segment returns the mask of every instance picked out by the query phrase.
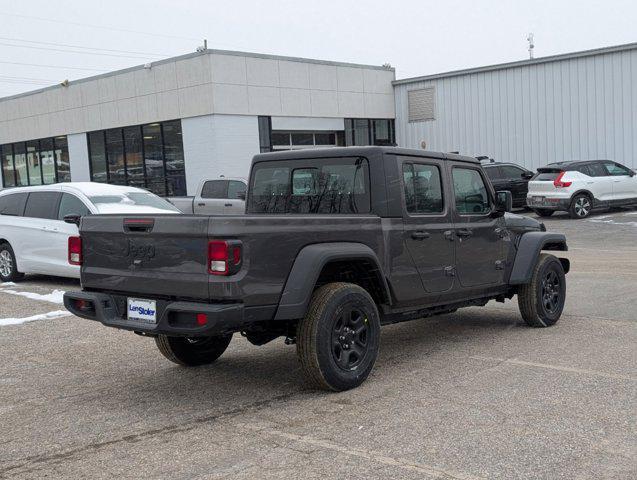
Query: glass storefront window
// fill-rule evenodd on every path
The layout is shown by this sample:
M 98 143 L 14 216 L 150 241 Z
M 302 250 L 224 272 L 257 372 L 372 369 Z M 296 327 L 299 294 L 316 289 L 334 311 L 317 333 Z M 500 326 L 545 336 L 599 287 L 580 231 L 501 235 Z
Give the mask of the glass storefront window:
M 67 136 L 59 136 L 54 138 L 54 145 L 55 165 L 57 173 L 57 182 L 71 182 L 70 166 Z
M 39 143 L 40 153 L 40 159 L 42 171 L 43 184 L 51 184 L 56 183 L 56 176 L 54 155 L 53 142 L 53 138 L 41 139 Z
M 122 133 L 122 129 L 111 129 L 105 131 L 106 152 L 108 168 L 108 183 L 124 185 L 126 182 L 126 168 L 124 157 L 124 143 Z
M 37 140 L 33 141 L 26 142 L 26 154 L 28 171 L 28 175 L 29 185 L 42 185 L 42 178 L 41 165 L 39 153 L 39 145 Z
M 98 132 L 92 132 L 88 134 L 89 150 L 91 173 L 92 181 L 105 183 L 107 182 L 106 157 L 104 134 L 103 130 Z
M 148 189 L 157 195 L 186 196 L 185 168 L 181 127 L 181 120 L 169 121 L 88 133 L 89 151 L 92 179 L 101 182 L 134 186 Z
M 14 162 L 16 174 L 17 181 L 16 182 L 16 186 L 28 186 L 29 184 L 28 179 L 26 157 L 26 150 L 25 143 L 21 142 L 19 143 L 13 144 L 14 158 Z
M 2 165 L 2 171 L 3 183 L 4 187 L 11 187 L 15 186 L 15 170 L 13 160 L 13 150 L 11 145 L 7 144 L 2 146 L 0 150 L 1 161 Z

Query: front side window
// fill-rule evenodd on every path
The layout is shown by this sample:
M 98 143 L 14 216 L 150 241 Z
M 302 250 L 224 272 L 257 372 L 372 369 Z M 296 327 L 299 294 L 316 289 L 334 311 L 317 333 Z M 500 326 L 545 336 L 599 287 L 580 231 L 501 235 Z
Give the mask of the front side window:
M 338 213 L 342 214 L 365 213 L 370 212 L 369 169 L 367 159 L 360 157 L 349 157 L 345 158 L 321 158 L 311 159 L 311 166 L 304 167 L 301 160 L 265 162 L 255 165 L 252 175 L 249 206 L 249 213 Z
M 630 175 L 629 169 L 618 164 L 611 162 L 606 162 L 603 164 L 609 176 L 626 176 Z
M 405 197 L 406 208 L 409 213 L 421 214 L 440 213 L 443 211 L 443 202 L 441 181 L 439 168 L 434 165 L 406 163 L 403 166 L 404 191 Z
M 63 220 L 65 216 L 70 215 L 76 215 L 83 216 L 91 214 L 88 208 L 79 198 L 74 195 L 66 193 L 63 193 L 61 198 L 57 216 L 58 220 Z
M 522 179 L 522 175 L 524 174 L 524 170 L 520 169 L 520 168 L 509 165 L 503 165 L 499 167 L 503 177 L 508 180 L 518 180 Z
M 485 214 L 490 212 L 490 202 L 487 188 L 479 172 L 474 169 L 455 167 L 452 171 L 455 198 L 456 210 L 461 214 Z
M 501 173 L 499 167 L 485 167 L 484 169 L 487 175 L 492 181 L 494 180 L 498 180 L 503 178 Z

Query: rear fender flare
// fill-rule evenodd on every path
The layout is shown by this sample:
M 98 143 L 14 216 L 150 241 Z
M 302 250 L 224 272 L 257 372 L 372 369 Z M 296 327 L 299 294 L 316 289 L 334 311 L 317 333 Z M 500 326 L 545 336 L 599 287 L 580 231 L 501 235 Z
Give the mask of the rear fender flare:
M 387 299 L 391 301 L 391 297 L 388 284 L 382 272 L 378 258 L 372 249 L 366 245 L 360 243 L 346 242 L 326 243 L 314 244 L 304 247 L 297 256 L 285 284 L 274 320 L 290 320 L 302 318 L 306 313 L 313 291 L 323 267 L 333 261 L 365 259 L 373 263 L 377 269 Z
M 509 281 L 509 285 L 516 285 L 525 284 L 530 282 L 533 270 L 538 260 L 542 250 L 557 251 L 568 251 L 565 236 L 562 234 L 547 232 L 527 232 L 522 235 L 519 242 Z M 570 263 L 568 259 L 560 259 L 566 274 L 570 267 Z

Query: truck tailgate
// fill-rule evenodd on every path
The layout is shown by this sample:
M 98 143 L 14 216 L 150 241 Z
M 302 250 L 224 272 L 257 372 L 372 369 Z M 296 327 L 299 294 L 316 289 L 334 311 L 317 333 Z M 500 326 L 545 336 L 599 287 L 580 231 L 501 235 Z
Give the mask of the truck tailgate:
M 183 298 L 208 299 L 207 249 L 209 218 L 181 215 L 136 216 L 116 215 L 93 215 L 83 217 L 80 231 L 82 239 L 83 260 L 81 274 L 83 288 L 117 292 L 135 295 L 165 296 Z

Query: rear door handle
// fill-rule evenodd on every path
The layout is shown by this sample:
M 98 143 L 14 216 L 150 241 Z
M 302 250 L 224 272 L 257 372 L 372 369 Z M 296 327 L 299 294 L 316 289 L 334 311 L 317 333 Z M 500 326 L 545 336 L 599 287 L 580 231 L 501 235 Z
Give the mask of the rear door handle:
M 227 207 L 230 207 L 234 204 L 230 203 L 225 203 L 226 208 Z
M 430 234 L 427 232 L 420 231 L 416 231 L 411 234 L 412 239 L 421 240 L 427 239 L 430 238 Z
M 206 206 L 206 203 L 199 203 L 196 205 L 201 206 Z
M 450 241 L 454 241 L 454 234 L 453 230 L 447 230 L 446 232 L 445 230 L 443 234 L 445 238 L 446 239 Z
M 467 229 L 460 229 L 456 231 L 456 235 L 457 235 L 460 237 L 468 237 L 472 236 L 473 232 L 471 230 Z

